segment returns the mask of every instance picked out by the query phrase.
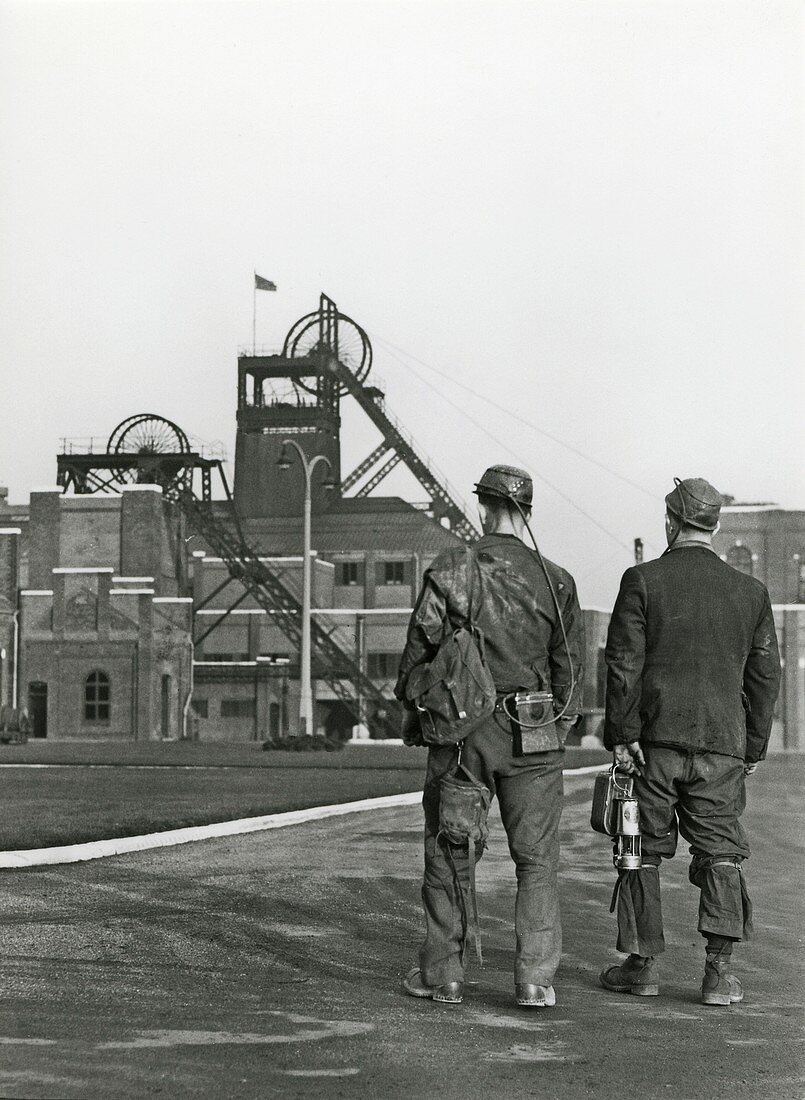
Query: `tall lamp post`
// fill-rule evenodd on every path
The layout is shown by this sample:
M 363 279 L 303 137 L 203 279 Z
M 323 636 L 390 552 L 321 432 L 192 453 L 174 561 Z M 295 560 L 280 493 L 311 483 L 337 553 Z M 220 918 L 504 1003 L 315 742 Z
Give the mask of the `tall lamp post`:
M 303 586 L 302 621 L 302 640 L 300 660 L 300 694 L 299 717 L 300 734 L 304 736 L 312 733 L 313 710 L 311 680 L 311 522 L 312 474 L 318 463 L 324 463 L 332 471 L 332 465 L 326 456 L 319 454 L 308 460 L 303 450 L 294 440 L 285 438 L 277 465 L 280 470 L 288 470 L 292 464 L 286 448 L 291 447 L 297 452 L 303 469 L 305 482 L 304 505 Z M 322 484 L 327 491 L 336 487 L 330 478 Z

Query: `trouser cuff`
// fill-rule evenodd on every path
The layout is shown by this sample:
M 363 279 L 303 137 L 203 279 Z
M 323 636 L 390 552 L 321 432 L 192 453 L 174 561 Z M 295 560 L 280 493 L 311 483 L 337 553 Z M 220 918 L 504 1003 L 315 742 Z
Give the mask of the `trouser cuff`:
M 620 951 L 645 957 L 660 955 L 665 951 L 658 867 L 649 865 L 638 870 L 621 872 L 619 876 L 617 900 L 618 938 L 616 948 Z

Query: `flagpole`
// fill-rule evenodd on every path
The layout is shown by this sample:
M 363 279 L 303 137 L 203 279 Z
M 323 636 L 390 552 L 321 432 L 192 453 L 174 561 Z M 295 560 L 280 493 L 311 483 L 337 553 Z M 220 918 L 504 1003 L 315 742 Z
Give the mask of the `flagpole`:
M 256 269 L 253 273 L 253 358 L 256 354 L 256 291 L 257 287 L 256 280 Z

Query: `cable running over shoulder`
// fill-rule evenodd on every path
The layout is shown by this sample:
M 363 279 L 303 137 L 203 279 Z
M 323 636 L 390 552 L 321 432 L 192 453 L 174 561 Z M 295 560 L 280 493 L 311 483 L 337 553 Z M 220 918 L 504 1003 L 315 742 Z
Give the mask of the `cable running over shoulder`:
M 531 728 L 539 728 L 557 721 L 564 717 L 572 700 L 576 685 L 575 672 L 562 612 L 554 587 L 542 555 L 525 512 L 520 503 L 515 498 L 510 498 L 517 508 L 523 520 L 532 542 L 550 591 L 557 614 L 565 650 L 567 655 L 570 681 L 567 697 L 561 711 L 548 722 L 542 723 L 519 723 Z

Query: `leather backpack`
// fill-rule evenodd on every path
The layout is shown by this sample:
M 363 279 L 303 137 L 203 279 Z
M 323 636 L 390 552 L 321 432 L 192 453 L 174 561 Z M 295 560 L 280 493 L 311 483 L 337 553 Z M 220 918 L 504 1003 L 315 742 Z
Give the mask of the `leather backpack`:
M 462 741 L 495 710 L 496 689 L 485 658 L 483 633 L 472 621 L 472 563 L 479 572 L 479 567 L 471 550 L 467 546 L 466 554 L 468 613 L 465 621 L 453 629 L 448 626 L 433 660 L 413 668 L 405 688 L 406 699 L 415 705 L 419 716 L 423 739 L 428 744 L 437 745 L 453 744 Z

